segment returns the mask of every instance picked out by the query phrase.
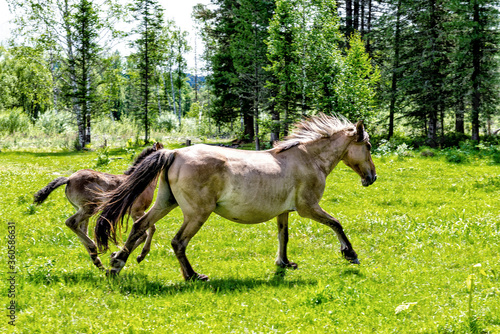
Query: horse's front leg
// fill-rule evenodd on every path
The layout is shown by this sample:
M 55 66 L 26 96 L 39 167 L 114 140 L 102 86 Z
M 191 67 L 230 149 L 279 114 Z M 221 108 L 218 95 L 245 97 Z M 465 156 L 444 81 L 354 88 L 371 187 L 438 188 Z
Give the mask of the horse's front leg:
M 136 259 L 139 264 L 146 256 L 149 253 L 151 246 L 153 236 L 156 230 L 155 224 L 152 225 L 150 227 L 146 232 L 147 236 L 146 241 L 144 245 L 140 255 L 138 255 Z
M 125 265 L 130 254 L 136 245 L 139 239 L 145 235 L 147 229 L 154 225 L 156 222 L 167 214 L 178 205 L 174 204 L 171 204 L 167 206 L 159 205 L 155 205 L 151 210 L 135 222 L 132 227 L 128 237 L 122 249 L 112 254 L 110 262 L 111 269 L 108 272 L 109 275 L 117 275 Z
M 277 217 L 278 233 L 279 247 L 276 261 L 276 265 L 284 268 L 289 267 L 296 269 L 297 268 L 297 264 L 289 261 L 287 257 L 288 230 L 288 217 L 289 215 L 287 211 Z
M 360 263 L 358 259 L 357 255 L 352 246 L 350 242 L 345 234 L 341 225 L 338 220 L 330 215 L 326 212 L 317 204 L 298 210 L 299 215 L 306 218 L 310 218 L 332 228 L 336 234 L 338 238 L 341 245 L 341 252 L 344 258 L 352 263 L 356 264 Z
M 136 242 L 132 249 L 130 250 L 130 254 L 131 253 L 143 243 L 145 242 L 140 255 L 138 255 L 136 259 L 139 264 L 145 257 L 146 257 L 150 250 L 152 241 L 152 238 L 156 230 L 156 228 L 154 224 L 153 224 Z M 134 222 L 144 215 L 144 211 L 140 211 L 132 214 Z

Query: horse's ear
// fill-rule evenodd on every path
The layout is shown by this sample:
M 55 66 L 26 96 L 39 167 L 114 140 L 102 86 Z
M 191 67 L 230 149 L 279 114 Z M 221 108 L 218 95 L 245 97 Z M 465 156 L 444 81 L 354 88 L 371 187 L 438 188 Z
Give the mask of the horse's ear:
M 153 150 L 157 151 L 159 148 L 159 143 L 157 142 L 155 142 L 153 146 Z
M 363 120 L 359 120 L 356 125 L 357 135 L 357 142 L 363 142 L 365 136 L 364 133 L 364 129 Z

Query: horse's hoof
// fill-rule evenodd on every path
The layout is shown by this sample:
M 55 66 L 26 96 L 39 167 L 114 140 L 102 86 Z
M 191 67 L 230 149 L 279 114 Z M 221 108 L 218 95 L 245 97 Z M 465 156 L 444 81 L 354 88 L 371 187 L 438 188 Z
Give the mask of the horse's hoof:
M 106 270 L 106 277 L 110 278 L 114 278 L 118 276 L 118 272 L 112 269 L 111 270 L 107 269 L 109 270 Z
M 287 262 L 289 263 L 282 263 L 278 264 L 279 267 L 284 268 L 290 268 L 294 269 L 294 270 L 298 268 L 298 265 L 296 263 L 292 262 Z
M 116 256 L 117 252 L 112 252 L 110 256 L 110 258 L 114 258 Z
M 209 279 L 209 277 L 207 275 L 195 273 L 195 274 L 190 277 L 185 280 L 187 281 L 208 281 Z
M 136 259 L 137 263 L 143 262 L 142 261 L 145 257 L 146 256 L 139 255 L 139 257 L 138 255 Z
M 205 281 L 209 281 L 209 277 L 206 275 L 201 274 L 197 274 L 196 278 L 195 278 L 196 280 Z

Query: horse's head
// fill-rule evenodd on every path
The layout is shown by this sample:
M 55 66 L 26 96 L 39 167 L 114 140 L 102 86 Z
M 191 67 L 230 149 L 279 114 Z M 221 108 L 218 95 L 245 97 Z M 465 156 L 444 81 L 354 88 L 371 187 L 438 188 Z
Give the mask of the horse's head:
M 342 160 L 345 164 L 353 169 L 361 178 L 362 185 L 366 187 L 374 183 L 377 178 L 375 167 L 371 157 L 371 145 L 369 142 L 369 136 L 364 130 L 364 126 L 362 121 L 359 121 L 356 125 L 356 133 L 353 134 L 353 139 L 347 148 Z

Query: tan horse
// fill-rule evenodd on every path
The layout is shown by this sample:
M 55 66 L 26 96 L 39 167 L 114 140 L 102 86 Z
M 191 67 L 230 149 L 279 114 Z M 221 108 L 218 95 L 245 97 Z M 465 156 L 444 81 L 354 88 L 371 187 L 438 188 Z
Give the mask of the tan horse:
M 34 203 L 41 204 L 50 194 L 53 190 L 62 185 L 66 184 L 65 194 L 68 200 L 75 208 L 77 212 L 66 220 L 66 225 L 78 236 L 91 257 L 93 263 L 100 269 L 105 270 L 97 253 L 97 247 L 93 241 L 88 235 L 88 228 L 89 218 L 97 212 L 97 208 L 102 202 L 99 193 L 112 191 L 125 182 L 128 177 L 147 156 L 164 147 L 161 143 L 155 143 L 153 147 L 143 150 L 134 162 L 133 166 L 128 169 L 123 175 L 115 175 L 96 171 L 88 169 L 78 171 L 68 177 L 58 177 L 34 195 Z M 133 205 L 129 208 L 128 212 L 134 221 L 139 219 L 152 202 L 158 178 L 154 178 L 139 195 Z M 141 253 L 137 258 L 138 262 L 142 261 L 149 252 L 153 235 L 155 231 L 155 226 L 154 224 L 149 227 L 147 233 L 143 233 L 132 248 L 134 249 L 146 240 L 146 242 Z
M 319 203 L 324 191 L 327 176 L 341 160 L 361 176 L 363 187 L 372 184 L 377 178 L 375 168 L 371 158 L 369 138 L 361 121 L 354 125 L 345 120 L 341 120 L 322 114 L 299 123 L 290 137 L 272 149 L 265 151 L 247 151 L 203 145 L 197 145 L 176 150 L 161 150 L 145 159 L 122 185 L 111 193 L 96 224 L 96 240 L 100 250 L 107 250 L 109 237 L 115 239 L 113 232 L 118 220 L 133 204 L 136 197 L 152 179 L 160 176 L 158 195 L 153 207 L 144 216 L 134 223 L 124 247 L 112 256 L 110 274 L 118 274 L 123 267 L 133 247 L 144 231 L 176 207 L 181 207 L 185 221 L 171 243 L 180 264 L 182 273 L 186 280 L 195 279 L 208 280 L 207 276 L 195 272 L 186 257 L 185 250 L 190 240 L 199 230 L 212 212 L 237 223 L 248 224 L 262 223 L 277 216 L 279 246 L 276 264 L 283 267 L 298 267 L 295 263 L 289 261 L 287 257 L 288 227 L 288 216 L 290 211 L 297 211 L 300 216 L 313 219 L 332 228 L 340 242 L 342 255 L 352 263 L 359 263 L 357 256 L 337 219 L 331 216 L 320 207 Z

